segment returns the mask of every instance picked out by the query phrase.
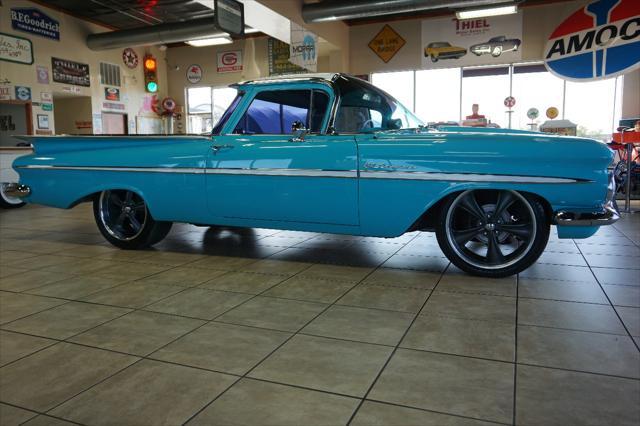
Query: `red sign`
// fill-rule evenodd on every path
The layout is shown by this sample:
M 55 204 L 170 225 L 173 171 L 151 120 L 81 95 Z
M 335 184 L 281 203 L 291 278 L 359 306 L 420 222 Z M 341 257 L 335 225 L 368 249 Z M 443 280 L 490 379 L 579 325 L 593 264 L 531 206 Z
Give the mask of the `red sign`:
M 509 108 L 512 108 L 514 105 L 515 107 L 516 102 L 515 98 L 512 96 L 508 96 L 504 101 L 504 105 Z
M 237 50 L 235 51 L 218 52 L 217 57 L 217 72 L 221 73 L 228 72 L 233 72 L 242 71 L 243 67 L 242 56 L 242 50 Z

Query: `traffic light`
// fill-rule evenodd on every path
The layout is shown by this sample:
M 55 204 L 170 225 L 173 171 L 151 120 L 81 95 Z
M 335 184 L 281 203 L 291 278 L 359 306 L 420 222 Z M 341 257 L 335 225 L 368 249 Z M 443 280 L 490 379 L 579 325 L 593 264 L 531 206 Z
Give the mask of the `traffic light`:
M 143 62 L 145 82 L 145 90 L 151 93 L 155 93 L 158 91 L 157 68 L 157 60 L 151 55 L 146 55 Z

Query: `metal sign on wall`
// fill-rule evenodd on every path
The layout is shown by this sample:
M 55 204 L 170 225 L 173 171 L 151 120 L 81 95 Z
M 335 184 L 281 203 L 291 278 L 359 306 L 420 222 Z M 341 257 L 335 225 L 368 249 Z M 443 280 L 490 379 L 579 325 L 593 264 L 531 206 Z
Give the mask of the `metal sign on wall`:
M 269 75 L 294 74 L 299 73 L 305 73 L 304 69 L 294 64 L 289 61 L 290 53 L 289 45 L 279 40 L 272 38 L 268 38 L 268 53 Z
M 596 0 L 578 10 L 561 23 L 550 36 L 545 49 L 545 65 L 550 72 L 566 80 L 581 81 L 599 80 L 617 76 L 631 71 L 640 67 L 640 0 Z
M 407 42 L 389 25 L 385 25 L 368 44 L 368 46 L 380 59 L 386 63 L 390 61 L 396 54 Z
M 312 72 L 317 72 L 317 53 L 318 35 L 307 30 L 303 27 L 291 21 L 291 33 L 290 56 L 289 61 L 292 63 Z
M 242 50 L 233 50 L 235 51 L 217 52 L 217 72 L 220 73 L 233 72 L 242 71 L 243 67 Z
M 515 14 L 462 20 L 451 18 L 431 19 L 422 21 L 422 35 L 421 54 L 423 68 L 446 68 L 464 66 L 513 63 L 521 60 L 522 36 L 522 11 Z
M 79 86 L 90 87 L 90 74 L 89 65 L 68 60 L 52 57 L 52 78 L 54 82 L 74 85 Z
M 33 55 L 33 49 L 31 41 L 25 38 L 10 35 L 4 33 L 0 33 L 0 60 L 17 63 L 29 65 L 33 64 L 34 60 Z
M 60 26 L 58 21 L 52 18 L 40 10 L 35 8 L 11 8 L 11 21 L 13 29 L 30 33 L 58 41 L 60 40 Z

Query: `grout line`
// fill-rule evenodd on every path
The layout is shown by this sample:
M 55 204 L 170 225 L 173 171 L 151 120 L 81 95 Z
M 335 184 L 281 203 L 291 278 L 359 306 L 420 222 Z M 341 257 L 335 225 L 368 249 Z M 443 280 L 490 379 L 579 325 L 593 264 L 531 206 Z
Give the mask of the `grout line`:
M 514 330 L 514 370 L 513 393 L 512 422 L 513 426 L 516 424 L 517 396 L 517 379 L 518 357 L 518 319 L 519 297 L 519 274 L 516 274 L 516 298 Z

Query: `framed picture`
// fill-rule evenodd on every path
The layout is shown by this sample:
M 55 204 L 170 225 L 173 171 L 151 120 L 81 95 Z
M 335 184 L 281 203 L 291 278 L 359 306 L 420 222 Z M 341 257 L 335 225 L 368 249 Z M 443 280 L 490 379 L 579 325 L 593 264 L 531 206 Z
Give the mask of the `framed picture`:
M 37 117 L 37 123 L 38 129 L 49 129 L 49 116 L 45 114 L 38 114 Z

